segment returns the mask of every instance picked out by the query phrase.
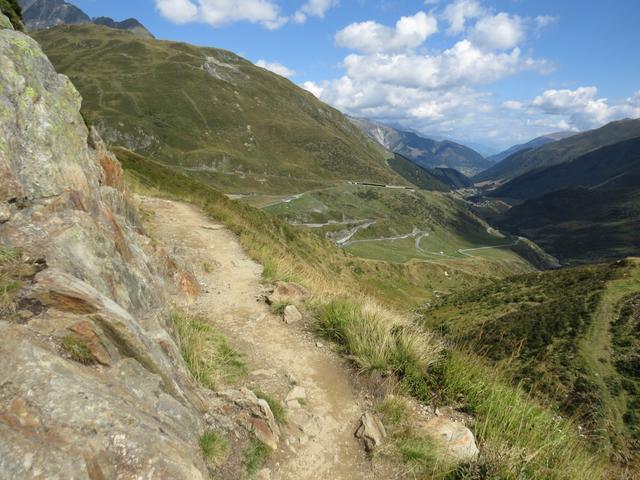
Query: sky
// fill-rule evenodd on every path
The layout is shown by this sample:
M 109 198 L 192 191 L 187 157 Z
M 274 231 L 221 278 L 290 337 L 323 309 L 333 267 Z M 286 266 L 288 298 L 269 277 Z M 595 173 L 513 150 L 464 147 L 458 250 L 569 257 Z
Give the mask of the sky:
M 376 120 L 436 138 L 450 138 L 490 153 L 544 134 L 564 130 L 580 131 L 598 127 L 616 119 L 640 117 L 640 27 L 640 1 L 632 0 L 70 0 L 91 16 L 136 17 L 157 37 L 230 50 L 289 79 L 345 113 Z

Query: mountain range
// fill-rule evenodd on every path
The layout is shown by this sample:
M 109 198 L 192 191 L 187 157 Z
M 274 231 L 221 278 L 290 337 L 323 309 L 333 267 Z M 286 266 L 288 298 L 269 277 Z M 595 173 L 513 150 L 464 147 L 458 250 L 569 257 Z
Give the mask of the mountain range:
M 573 132 L 557 132 L 538 137 L 525 143 L 515 145 L 497 154 L 487 157 L 488 160 L 494 163 L 500 162 L 508 157 L 521 151 L 534 149 L 547 144 L 566 138 L 576 134 Z
M 538 166 L 487 192 L 488 196 L 511 202 L 515 206 L 492 220 L 503 230 L 533 239 L 553 255 L 568 263 L 593 262 L 636 255 L 640 252 L 640 241 L 637 233 L 640 227 L 640 120 L 627 120 L 611 123 L 601 128 L 509 157 L 503 163 L 521 159 L 523 155 Z M 634 137 L 620 141 L 615 140 L 626 137 Z
M 508 181 L 518 176 L 534 170 L 570 161 L 599 148 L 636 137 L 640 135 L 640 119 L 631 120 L 627 119 L 613 122 L 600 128 L 577 134 L 564 139 L 553 142 L 531 150 L 523 150 L 512 155 L 472 178 L 476 183 L 489 181 L 500 184 Z
M 138 35 L 149 37 L 154 37 L 138 20 L 131 18 L 121 21 L 116 21 L 108 17 L 100 17 L 92 19 L 82 10 L 76 6 L 63 0 L 20 0 L 24 22 L 26 27 L 29 31 L 33 31 L 45 29 L 58 25 L 67 25 L 93 23 L 117 29 L 126 30 Z
M 440 167 L 453 168 L 468 176 L 475 175 L 494 164 L 487 160 L 480 154 L 469 147 L 447 140 L 439 141 L 423 137 L 413 132 L 399 130 L 389 126 L 366 119 L 349 117 L 352 122 L 356 125 L 368 136 L 386 148 L 411 160 L 418 165 L 425 168 L 435 168 Z

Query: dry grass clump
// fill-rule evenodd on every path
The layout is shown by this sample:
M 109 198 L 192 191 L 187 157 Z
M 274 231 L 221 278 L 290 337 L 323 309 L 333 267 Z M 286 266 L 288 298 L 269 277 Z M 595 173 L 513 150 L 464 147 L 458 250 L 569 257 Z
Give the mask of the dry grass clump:
M 241 355 L 229 345 L 225 337 L 218 333 L 213 326 L 205 321 L 175 310 L 172 314 L 172 320 L 179 336 L 181 352 L 189 370 L 198 384 L 205 388 L 213 389 L 222 384 L 235 381 L 246 373 L 246 368 Z

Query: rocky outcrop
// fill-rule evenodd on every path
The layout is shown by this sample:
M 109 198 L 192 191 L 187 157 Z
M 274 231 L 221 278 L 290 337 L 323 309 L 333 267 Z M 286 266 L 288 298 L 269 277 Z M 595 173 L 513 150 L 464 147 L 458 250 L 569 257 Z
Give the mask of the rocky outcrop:
M 79 112 L 81 98 L 66 76 L 58 75 L 36 42 L 26 35 L 7 28 L 0 30 L 0 264 L 7 258 L 19 259 L 19 282 L 14 283 L 11 308 L 1 308 L 0 329 L 0 478 L 155 479 L 203 479 L 209 476 L 198 444 L 201 433 L 219 426 L 227 411 L 226 427 L 250 431 L 275 447 L 278 432 L 267 404 L 243 393 L 241 402 L 230 393 L 218 394 L 198 389 L 185 367 L 168 315 L 166 293 L 177 287 L 171 261 L 145 236 L 135 208 L 124 185 L 122 168 L 94 131 L 89 131 Z M 0 15 L 0 25 L 7 26 L 6 18 Z

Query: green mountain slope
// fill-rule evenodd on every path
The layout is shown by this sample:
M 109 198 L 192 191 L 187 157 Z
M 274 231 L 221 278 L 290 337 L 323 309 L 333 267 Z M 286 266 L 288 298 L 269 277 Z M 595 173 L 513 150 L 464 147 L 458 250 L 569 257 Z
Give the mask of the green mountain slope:
M 533 240 L 548 252 L 566 263 L 581 263 L 623 258 L 627 256 L 640 254 L 640 189 L 627 187 L 590 189 L 582 188 L 562 190 L 529 200 L 510 209 L 500 217 L 494 220 L 500 228 L 513 234 L 522 235 Z M 633 177 L 624 177 L 624 181 L 634 182 L 640 185 L 640 174 Z
M 179 166 L 224 191 L 292 193 L 347 180 L 362 180 L 397 184 L 405 182 L 386 165 L 383 152 L 339 112 L 287 80 L 255 65 L 228 51 L 138 37 L 125 32 L 92 25 L 60 26 L 34 34 L 58 70 L 70 77 L 84 98 L 83 111 L 88 122 L 96 125 L 107 142 L 124 146 L 168 164 Z
M 496 163 L 500 162 L 510 156 L 522 151 L 534 149 L 553 142 L 575 135 L 575 132 L 558 132 L 534 138 L 526 143 L 515 145 L 497 154 L 487 157 L 487 160 Z
M 509 198 L 522 199 L 538 197 L 551 192 L 568 188 L 585 187 L 595 187 L 612 182 L 619 188 L 625 186 L 632 187 L 634 183 L 632 179 L 640 173 L 640 137 L 602 148 L 577 158 L 572 161 L 530 172 L 515 178 L 492 192 L 490 196 Z M 640 189 L 640 182 L 634 185 Z
M 477 175 L 472 179 L 476 182 L 492 181 L 502 183 L 534 170 L 571 161 L 585 154 L 605 146 L 614 144 L 640 136 L 640 119 L 634 120 L 623 120 L 610 123 L 598 129 L 589 131 L 530 150 L 524 151 L 514 154 L 490 168 Z
M 441 175 L 433 169 L 429 170 L 422 167 L 416 164 L 399 154 L 395 153 L 387 162 L 392 169 L 401 176 L 418 187 L 426 190 L 443 191 L 450 191 L 454 185 L 446 176 Z
M 426 324 L 483 356 L 506 371 L 515 383 L 523 383 L 539 398 L 554 405 L 565 414 L 578 418 L 588 435 L 619 461 L 629 461 L 640 453 L 639 435 L 636 421 L 640 415 L 640 398 L 638 360 L 640 356 L 640 345 L 635 339 L 640 323 L 638 300 L 640 292 L 640 264 L 636 259 L 609 265 L 600 265 L 518 276 L 477 289 L 445 297 L 424 312 Z
M 450 141 L 438 141 L 420 136 L 414 133 L 400 130 L 370 120 L 350 117 L 351 121 L 372 139 L 392 151 L 402 155 L 426 169 L 439 167 L 454 168 L 466 175 L 473 175 L 491 166 L 493 163 L 488 161 L 481 155 L 469 147 Z

